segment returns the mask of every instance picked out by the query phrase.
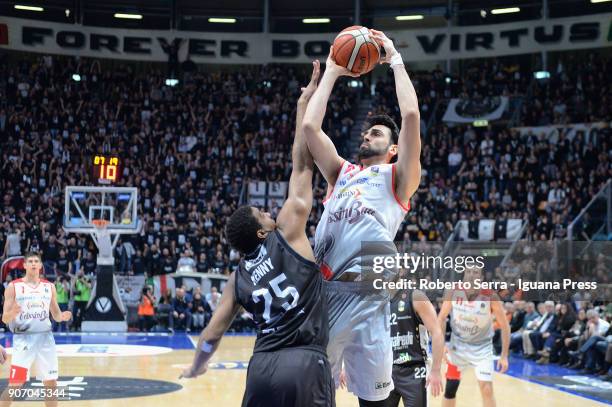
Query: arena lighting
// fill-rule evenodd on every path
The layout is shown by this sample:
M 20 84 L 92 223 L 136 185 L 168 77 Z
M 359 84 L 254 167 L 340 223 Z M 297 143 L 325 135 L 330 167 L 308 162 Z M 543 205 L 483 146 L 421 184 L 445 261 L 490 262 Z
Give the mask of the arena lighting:
M 592 1 L 590 2 L 594 4 L 597 3 L 601 3 L 605 2 L 612 1 L 612 0 L 589 0 Z
M 14 5 L 14 8 L 20 10 L 32 11 L 36 11 L 40 12 L 44 11 L 44 8 L 42 7 L 33 6 L 19 5 Z
M 511 8 L 507 8 L 493 9 L 491 10 L 491 14 L 497 15 L 498 14 L 503 14 L 520 12 L 520 8 L 518 7 L 509 7 Z
M 165 80 L 165 84 L 168 86 L 174 87 L 175 86 L 179 83 L 179 80 L 177 79 L 171 79 L 169 78 Z
M 122 19 L 135 19 L 140 20 L 144 17 L 142 15 L 138 14 L 133 14 L 119 13 L 115 13 L 114 16 L 115 18 Z
M 301 21 L 306 24 L 312 24 L 329 23 L 331 19 L 327 18 L 305 18 Z
M 208 21 L 210 23 L 236 23 L 236 19 L 234 18 L 209 18 Z
M 403 16 L 396 16 L 395 19 L 399 21 L 403 21 L 420 20 L 424 19 L 424 16 L 422 15 L 405 15 Z
M 79 82 L 81 80 L 81 76 L 78 74 L 73 74 L 72 77 L 73 80 L 77 82 Z
M 482 120 L 476 120 L 473 122 L 473 126 L 476 127 L 485 127 L 489 125 L 488 120 L 484 120 L 484 119 Z
M 355 80 L 351 80 L 350 82 L 349 80 L 348 86 L 354 88 L 359 88 L 363 87 L 363 82 L 361 81 Z
M 536 71 L 538 72 L 534 72 L 534 78 L 537 79 L 546 79 L 550 78 L 550 72 L 546 71 Z

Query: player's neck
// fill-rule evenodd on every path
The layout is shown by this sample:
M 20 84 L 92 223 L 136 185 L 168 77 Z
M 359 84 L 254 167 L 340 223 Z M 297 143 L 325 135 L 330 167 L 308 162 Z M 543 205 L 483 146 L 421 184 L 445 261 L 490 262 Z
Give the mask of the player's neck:
M 37 272 L 27 273 L 26 271 L 26 275 L 24 277 L 24 281 L 29 284 L 37 284 L 40 282 L 40 278 Z
M 376 165 L 386 164 L 385 157 L 374 156 L 374 157 L 365 158 L 361 159 L 359 163 L 363 169 Z

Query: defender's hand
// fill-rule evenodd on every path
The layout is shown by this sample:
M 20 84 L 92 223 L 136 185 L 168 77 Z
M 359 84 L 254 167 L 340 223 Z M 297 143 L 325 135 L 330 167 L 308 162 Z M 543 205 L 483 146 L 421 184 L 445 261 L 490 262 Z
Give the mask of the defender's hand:
M 193 366 L 191 366 L 188 368 L 184 369 L 180 376 L 179 375 L 179 379 L 184 378 L 193 378 L 197 377 L 206 373 L 208 368 L 208 363 L 204 363 L 199 369 L 195 370 Z
M 63 311 L 61 315 L 61 322 L 67 322 L 71 320 L 72 319 L 72 315 L 71 311 Z
M 310 81 L 306 87 L 301 87 L 301 95 L 298 101 L 298 103 L 302 102 L 307 103 L 310 99 L 314 93 L 317 88 L 320 74 L 320 60 L 316 60 L 312 62 L 313 68 Z
M 383 32 L 377 30 L 371 29 L 370 32 L 371 38 L 375 40 L 385 51 L 385 57 L 380 59 L 380 64 L 387 63 L 391 63 L 391 58 L 395 55 L 399 52 L 396 50 L 392 40 L 387 37 Z
M 324 72 L 331 74 L 335 77 L 345 76 L 358 77 L 361 75 L 357 73 L 354 73 L 348 69 L 337 64 L 333 58 L 333 44 L 330 48 L 330 52 L 326 61 L 326 71 Z

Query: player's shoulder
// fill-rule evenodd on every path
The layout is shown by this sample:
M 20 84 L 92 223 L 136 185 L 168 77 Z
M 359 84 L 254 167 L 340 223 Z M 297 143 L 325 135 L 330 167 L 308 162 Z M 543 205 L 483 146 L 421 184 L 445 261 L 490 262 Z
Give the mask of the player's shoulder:
M 42 279 L 41 277 L 40 282 L 41 284 L 46 285 L 54 285 L 53 283 L 46 279 Z
M 13 280 L 8 284 L 11 285 L 15 285 L 19 283 L 23 283 L 23 279 L 22 278 L 18 278 L 18 279 Z

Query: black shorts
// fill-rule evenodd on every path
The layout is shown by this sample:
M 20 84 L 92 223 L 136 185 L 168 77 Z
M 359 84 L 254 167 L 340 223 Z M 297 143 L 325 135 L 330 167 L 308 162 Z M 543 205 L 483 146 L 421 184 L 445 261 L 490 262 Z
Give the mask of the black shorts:
M 335 386 L 332 378 L 330 366 L 326 356 L 322 351 L 300 348 L 288 348 L 273 352 L 263 352 L 255 353 L 250 360 L 248 368 L 246 388 L 241 407 L 335 407 Z
M 412 365 L 393 365 L 392 375 L 394 384 L 394 390 L 392 390 L 386 402 L 385 407 L 395 407 L 399 406 L 399 402 L 401 398 L 405 407 L 427 407 L 427 396 L 426 381 L 427 371 L 424 364 L 414 364 Z

